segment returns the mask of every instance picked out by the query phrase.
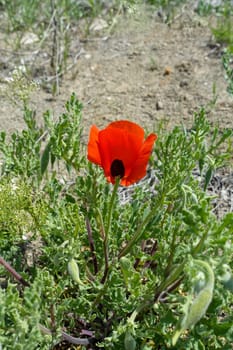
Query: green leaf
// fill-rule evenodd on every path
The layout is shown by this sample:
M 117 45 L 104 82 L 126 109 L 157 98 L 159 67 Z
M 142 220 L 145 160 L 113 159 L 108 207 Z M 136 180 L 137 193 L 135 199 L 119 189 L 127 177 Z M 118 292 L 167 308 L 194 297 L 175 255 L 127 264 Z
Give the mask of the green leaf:
M 43 176 L 43 175 L 47 169 L 49 162 L 50 154 L 50 150 L 51 146 L 50 141 L 49 141 L 45 148 L 41 157 L 40 167 L 41 171 L 41 175 Z
M 210 166 L 206 173 L 205 178 L 204 186 L 204 190 L 205 192 L 209 184 L 213 174 L 213 168 L 211 167 Z

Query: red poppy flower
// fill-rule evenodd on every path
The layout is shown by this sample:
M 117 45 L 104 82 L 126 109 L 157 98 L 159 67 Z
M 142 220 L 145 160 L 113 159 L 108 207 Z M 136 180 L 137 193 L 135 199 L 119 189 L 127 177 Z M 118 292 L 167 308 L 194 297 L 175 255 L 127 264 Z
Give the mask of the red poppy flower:
M 129 121 L 124 120 L 110 123 L 105 129 L 100 130 L 95 126 L 91 127 L 88 146 L 88 160 L 102 167 L 108 181 L 114 184 L 117 176 L 121 178 L 120 184 L 124 186 L 128 186 L 138 181 L 146 175 L 146 169 L 153 145 L 157 138 L 157 134 L 151 133 L 144 141 L 144 130 L 138 125 Z

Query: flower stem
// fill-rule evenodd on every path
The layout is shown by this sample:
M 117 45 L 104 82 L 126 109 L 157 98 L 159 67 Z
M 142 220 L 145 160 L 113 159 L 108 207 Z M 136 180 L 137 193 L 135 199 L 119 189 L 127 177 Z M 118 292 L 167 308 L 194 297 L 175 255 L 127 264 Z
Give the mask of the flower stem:
M 112 218 L 113 208 L 115 201 L 117 193 L 118 188 L 120 183 L 120 177 L 116 177 L 116 179 L 111 197 L 109 205 L 109 209 L 108 213 L 107 222 L 104 234 L 104 239 L 103 244 L 105 263 L 105 267 L 104 274 L 100 282 L 104 284 L 107 278 L 109 269 L 109 252 L 108 241 L 109 233 L 111 225 Z
M 86 225 L 88 236 L 89 243 L 92 256 L 92 260 L 94 269 L 94 274 L 96 275 L 98 272 L 98 267 L 97 258 L 95 253 L 95 249 L 93 237 L 91 227 L 90 222 L 88 218 L 86 218 Z
M 120 177 L 116 177 L 116 179 L 113 190 L 109 206 L 108 218 L 106 227 L 105 232 L 105 237 L 108 237 L 109 232 L 111 224 L 112 218 L 113 207 L 115 200 L 117 192 L 120 182 Z

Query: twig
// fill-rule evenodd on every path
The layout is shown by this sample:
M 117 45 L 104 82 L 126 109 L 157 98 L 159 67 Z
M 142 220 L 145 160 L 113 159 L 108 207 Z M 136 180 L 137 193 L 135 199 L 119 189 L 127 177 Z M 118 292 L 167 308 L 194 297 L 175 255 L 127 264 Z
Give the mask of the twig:
M 167 297 L 167 295 L 178 287 L 184 278 L 184 276 L 182 276 L 174 282 L 169 286 L 168 286 L 166 290 L 161 293 L 157 298 L 157 301 L 164 302 L 166 301 Z
M 118 8 L 118 9 L 115 16 L 113 17 L 112 22 L 108 30 L 109 35 L 112 31 L 117 22 L 117 18 L 118 18 L 123 8 L 121 1 Z
M 78 338 L 71 336 L 65 332 L 63 331 L 61 331 L 61 335 L 63 340 L 67 341 L 72 344 L 81 345 L 87 346 L 88 345 L 93 343 L 95 339 L 93 338 Z M 51 330 L 46 327 L 42 326 L 44 325 L 39 324 L 40 331 L 45 334 L 52 335 L 53 333 Z
M 151 257 L 153 257 L 153 256 L 156 252 L 157 251 L 157 247 L 158 243 L 156 239 L 152 246 L 150 252 Z M 152 262 L 152 260 L 147 260 L 144 264 L 143 268 L 146 269 L 144 268 L 149 268 L 151 266 Z
M 31 285 L 18 273 L 16 271 L 13 267 L 11 267 L 9 263 L 7 263 L 1 256 L 0 259 L 0 264 L 4 266 L 7 271 L 17 280 L 23 285 L 28 287 L 29 286 Z
M 58 27 L 59 25 L 56 14 L 53 18 L 53 31 L 52 48 L 52 52 L 50 65 L 54 72 L 55 72 L 56 82 L 56 92 L 60 93 L 59 92 L 59 77 L 58 72 L 60 61 L 60 49 L 58 33 L 59 28 Z M 53 14 L 56 10 L 56 5 L 54 0 L 51 0 L 50 3 L 51 7 L 51 11 Z
M 56 65 L 55 64 L 54 59 L 56 55 L 57 45 L 57 20 L 56 15 L 52 16 L 53 34 L 52 45 L 52 49 L 51 62 L 50 64 L 53 69 L 54 69 Z M 52 15 L 56 13 L 56 10 L 54 0 L 51 0 L 50 3 Z
M 31 52 L 31 54 L 34 54 L 36 58 L 41 50 L 42 47 L 44 42 L 48 36 L 50 29 L 51 28 L 54 21 L 54 17 L 56 16 L 56 10 L 54 10 L 51 17 L 50 21 L 46 30 L 44 31 L 43 36 L 38 46 L 40 46 L 33 52 Z M 30 52 L 28 53 L 30 54 Z

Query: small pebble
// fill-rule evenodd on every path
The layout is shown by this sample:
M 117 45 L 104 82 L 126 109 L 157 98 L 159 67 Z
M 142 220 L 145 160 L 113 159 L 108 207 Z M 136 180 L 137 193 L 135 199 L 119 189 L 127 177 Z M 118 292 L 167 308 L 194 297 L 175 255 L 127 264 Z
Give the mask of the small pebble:
M 180 87 L 184 87 L 188 86 L 188 81 L 186 80 L 180 81 L 180 85 L 179 83 Z
M 161 101 L 157 101 L 156 104 L 156 109 L 159 110 L 163 109 L 163 105 Z

